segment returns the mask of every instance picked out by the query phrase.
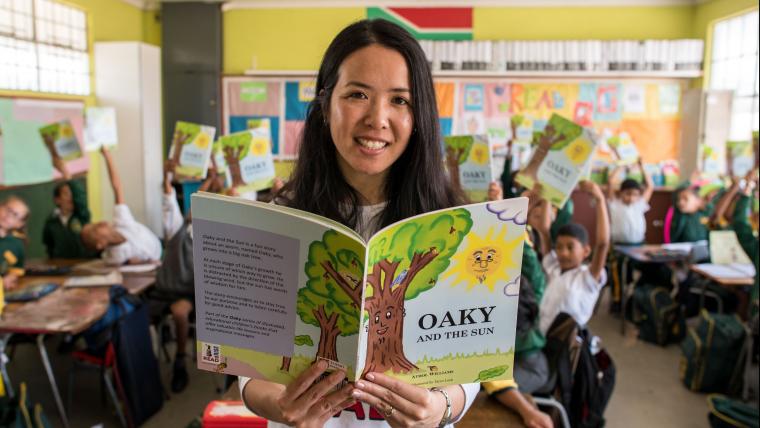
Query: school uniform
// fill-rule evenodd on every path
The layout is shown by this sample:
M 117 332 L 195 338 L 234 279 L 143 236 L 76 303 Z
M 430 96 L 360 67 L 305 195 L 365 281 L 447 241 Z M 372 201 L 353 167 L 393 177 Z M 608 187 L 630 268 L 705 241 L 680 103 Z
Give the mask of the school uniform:
M 87 205 L 87 197 L 83 185 L 77 180 L 70 180 L 68 184 L 72 195 L 74 210 L 69 216 L 64 216 L 57 207 L 44 223 L 43 234 L 43 241 L 49 258 L 88 258 L 96 256 L 95 252 L 85 249 L 81 239 L 81 233 L 83 226 L 89 223 L 91 219 L 91 215 Z
M 161 244 L 159 240 L 152 231 L 145 226 L 135 220 L 128 206 L 124 204 L 118 204 L 114 206 L 113 226 L 126 240 L 124 243 L 112 246 L 103 251 L 102 257 L 107 264 L 112 265 L 122 265 L 131 259 L 135 258 L 144 261 L 161 259 Z
M 760 261 L 758 237 L 754 234 L 748 218 L 751 208 L 750 209 L 751 198 L 743 194 L 737 201 L 732 221 L 732 226 L 742 247 L 754 264 L 756 272 L 753 288 L 751 293 L 752 309 L 753 314 L 757 311 L 758 293 L 760 273 Z
M 25 244 L 21 235 L 15 232 L 11 232 L 5 236 L 0 238 L 0 276 L 8 274 L 14 274 L 19 276 L 24 274 L 25 250 Z
M 581 325 L 587 324 L 591 317 L 600 292 L 607 280 L 605 269 L 601 271 L 599 281 L 592 275 L 587 265 L 583 264 L 573 269 L 562 272 L 556 253 L 553 251 L 544 257 L 542 262 L 547 279 L 547 288 L 540 306 L 539 314 L 539 323 L 540 331 L 545 334 L 558 314 L 564 312 L 573 317 L 576 322 Z
M 720 198 L 725 190 L 718 191 L 710 200 L 703 209 L 693 213 L 684 213 L 679 210 L 677 206 L 676 199 L 680 190 L 689 187 L 690 183 L 687 182 L 674 192 L 674 201 L 673 205 L 674 211 L 670 231 L 670 238 L 671 242 L 694 242 L 708 239 L 709 233 L 708 225 L 716 203 Z

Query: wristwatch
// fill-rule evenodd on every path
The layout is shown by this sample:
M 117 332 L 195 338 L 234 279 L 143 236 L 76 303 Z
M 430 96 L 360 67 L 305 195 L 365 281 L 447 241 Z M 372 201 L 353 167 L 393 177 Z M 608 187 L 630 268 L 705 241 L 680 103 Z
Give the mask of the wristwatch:
M 440 392 L 445 398 L 446 404 L 446 408 L 443 415 L 441 420 L 439 423 L 438 428 L 442 428 L 446 426 L 450 423 L 452 415 L 452 411 L 451 402 L 448 393 L 444 390 L 438 387 L 434 387 L 429 390 L 436 392 Z

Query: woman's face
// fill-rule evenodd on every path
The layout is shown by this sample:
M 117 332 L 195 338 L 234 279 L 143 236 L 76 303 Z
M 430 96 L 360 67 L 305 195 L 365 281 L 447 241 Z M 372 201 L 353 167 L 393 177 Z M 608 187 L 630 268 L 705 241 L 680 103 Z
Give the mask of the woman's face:
M 350 184 L 369 178 L 380 178 L 384 180 L 391 165 L 401 156 L 407 145 L 414 126 L 409 72 L 403 56 L 396 51 L 374 44 L 356 51 L 347 57 L 339 67 L 339 77 L 331 96 L 328 117 L 330 132 L 338 153 L 338 163 L 345 178 Z

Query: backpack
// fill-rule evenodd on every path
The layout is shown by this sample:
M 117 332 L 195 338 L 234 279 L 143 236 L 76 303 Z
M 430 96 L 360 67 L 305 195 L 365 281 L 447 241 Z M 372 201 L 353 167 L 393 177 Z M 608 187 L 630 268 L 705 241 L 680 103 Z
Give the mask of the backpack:
M 127 416 L 131 426 L 138 426 L 159 411 L 162 407 L 165 394 L 161 380 L 158 362 L 154 353 L 149 326 L 148 312 L 146 305 L 141 304 L 132 311 L 122 316 L 115 324 L 113 329 L 112 342 L 115 354 L 117 383 L 123 388 L 128 409 Z
M 81 334 L 87 344 L 88 352 L 97 355 L 101 355 L 105 353 L 107 344 L 111 341 L 112 329 L 113 325 L 121 318 L 125 315 L 133 311 L 140 303 L 139 298 L 130 294 L 124 287 L 117 285 L 109 287 L 109 305 L 104 315 L 94 324 Z
M 717 394 L 710 394 L 707 399 L 709 409 L 708 418 L 711 428 L 757 428 L 759 415 L 757 407 Z
M 682 341 L 686 331 L 685 322 L 680 305 L 672 299 L 669 291 L 665 288 L 646 284 L 634 288 L 632 300 L 632 320 L 638 328 L 639 332 L 638 337 L 642 340 L 664 346 L 670 343 Z
M 523 275 L 520 276 L 520 288 L 518 302 L 518 306 L 516 326 L 516 331 L 518 336 L 523 335 L 530 331 L 536 324 L 539 312 L 539 308 L 537 303 L 533 286 L 527 278 Z
M 698 325 L 694 328 L 688 328 L 686 336 L 681 343 L 682 356 L 680 363 L 680 377 L 683 383 L 691 390 L 697 392 L 728 392 L 735 378 L 743 367 L 739 362 L 745 339 L 745 330 L 743 325 L 736 315 L 714 314 L 702 309 Z
M 603 414 L 610 399 L 615 385 L 616 369 L 612 359 L 606 351 L 598 346 L 598 340 L 587 329 L 579 327 L 571 317 L 565 313 L 561 313 L 552 324 L 547 335 L 547 344 L 546 351 L 550 366 L 557 375 L 557 384 L 555 394 L 569 414 L 572 428 L 590 428 L 603 427 L 605 423 Z

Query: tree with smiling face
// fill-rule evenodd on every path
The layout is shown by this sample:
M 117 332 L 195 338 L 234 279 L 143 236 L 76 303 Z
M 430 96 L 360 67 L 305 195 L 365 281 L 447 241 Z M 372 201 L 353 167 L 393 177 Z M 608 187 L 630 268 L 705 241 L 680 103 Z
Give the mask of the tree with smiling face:
M 582 134 L 582 127 L 558 115 L 553 114 L 542 133 L 534 134 L 534 140 L 537 144 L 533 155 L 525 169 L 521 171 L 519 175 L 529 178 L 533 181 L 537 181 L 537 174 L 540 166 L 550 151 L 557 151 L 563 149 Z
M 229 172 L 232 184 L 230 187 L 235 187 L 244 185 L 245 183 L 242 177 L 240 162 L 249 153 L 253 137 L 249 131 L 243 131 L 225 136 L 220 138 L 221 149 Z
M 200 131 L 200 125 L 180 121 L 176 123 L 172 144 L 172 159 L 176 166 L 180 164 L 181 155 L 185 145 L 190 143 L 193 139 Z
M 405 301 L 416 298 L 435 286 L 439 275 L 446 270 L 459 245 L 473 225 L 468 210 L 459 209 L 441 214 L 431 214 L 386 230 L 374 240 L 369 257 L 370 269 L 365 287 L 365 314 L 368 318 L 367 356 L 363 373 L 392 371 L 404 373 L 417 368 L 404 354 L 403 343 L 403 331 L 405 311 Z
M 459 166 L 465 162 L 469 156 L 474 140 L 469 136 L 448 136 L 444 138 L 446 167 L 449 174 L 452 185 L 461 190 L 461 184 L 459 170 Z
M 331 230 L 324 233 L 322 240 L 313 242 L 310 246 L 305 271 L 308 279 L 305 287 L 299 289 L 297 301 L 297 314 L 303 322 L 318 327 L 320 331 L 316 357 L 337 361 L 337 337 L 358 334 L 360 314 L 361 284 L 363 273 L 363 259 L 361 245 L 347 237 Z

